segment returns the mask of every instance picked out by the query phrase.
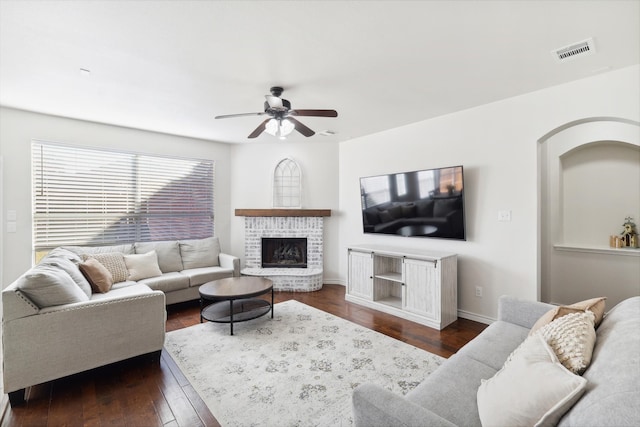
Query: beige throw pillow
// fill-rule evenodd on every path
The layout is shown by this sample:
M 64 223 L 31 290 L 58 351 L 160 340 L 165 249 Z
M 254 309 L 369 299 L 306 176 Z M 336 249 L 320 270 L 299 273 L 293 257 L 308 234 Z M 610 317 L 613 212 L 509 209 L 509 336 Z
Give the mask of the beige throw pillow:
M 124 255 L 124 259 L 128 272 L 128 280 L 136 281 L 152 277 L 156 277 L 162 275 L 162 272 L 159 267 L 157 255 L 155 251 L 150 251 L 150 252 L 143 254 Z
M 581 375 L 590 364 L 593 350 L 596 339 L 594 324 L 595 315 L 589 311 L 584 312 L 571 313 L 557 319 L 538 330 L 537 334 L 541 335 L 554 351 L 559 360 L 567 369 L 576 374 Z
M 94 258 L 104 266 L 111 274 L 113 283 L 117 283 L 126 281 L 129 274 L 125 263 L 123 253 L 117 252 L 113 252 L 111 253 L 99 253 L 88 255 L 83 255 L 84 259 Z
M 567 306 L 561 306 L 555 307 L 547 312 L 539 318 L 530 330 L 529 335 L 532 335 L 543 326 L 567 314 L 588 311 L 586 310 L 593 312 L 595 316 L 595 327 L 597 328 L 602 320 L 604 315 L 606 297 L 599 297 L 575 303 Z
M 105 266 L 100 263 L 97 259 L 91 257 L 79 265 L 80 270 L 90 283 L 93 292 L 98 293 L 107 293 L 111 288 L 113 284 L 112 276 Z
M 477 404 L 482 427 L 527 426 L 555 426 L 564 414 L 584 393 L 587 381 L 583 378 L 568 371 L 558 360 L 554 352 L 540 335 L 535 335 L 526 339 L 510 356 L 502 368 L 492 378 L 482 381 L 477 393 Z

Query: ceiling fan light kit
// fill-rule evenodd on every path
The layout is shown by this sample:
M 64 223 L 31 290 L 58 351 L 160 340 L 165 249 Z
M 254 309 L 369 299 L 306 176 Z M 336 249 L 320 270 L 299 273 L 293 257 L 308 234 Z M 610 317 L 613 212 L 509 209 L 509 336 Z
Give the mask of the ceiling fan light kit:
M 265 132 L 273 136 L 279 137 L 280 139 L 284 139 L 293 131 L 295 127 L 293 123 L 286 119 L 279 120 L 275 119 L 270 119 L 265 126 Z
M 247 138 L 255 138 L 264 132 L 283 139 L 295 129 L 306 137 L 313 136 L 315 132 L 299 121 L 291 116 L 326 117 L 337 117 L 338 113 L 334 110 L 314 109 L 292 110 L 291 104 L 288 100 L 279 98 L 283 91 L 282 87 L 275 86 L 270 89 L 271 95 L 265 95 L 264 112 L 246 113 L 216 116 L 215 119 L 260 115 L 267 115 L 270 117 L 262 122 Z

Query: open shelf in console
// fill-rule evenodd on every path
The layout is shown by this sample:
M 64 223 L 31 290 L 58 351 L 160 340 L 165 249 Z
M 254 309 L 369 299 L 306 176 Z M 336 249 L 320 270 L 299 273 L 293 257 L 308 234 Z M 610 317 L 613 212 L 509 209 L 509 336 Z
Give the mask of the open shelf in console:
M 402 308 L 402 288 L 404 280 L 402 270 L 402 257 L 383 255 L 374 253 L 373 256 L 374 263 L 373 300 L 379 303 L 398 308 Z

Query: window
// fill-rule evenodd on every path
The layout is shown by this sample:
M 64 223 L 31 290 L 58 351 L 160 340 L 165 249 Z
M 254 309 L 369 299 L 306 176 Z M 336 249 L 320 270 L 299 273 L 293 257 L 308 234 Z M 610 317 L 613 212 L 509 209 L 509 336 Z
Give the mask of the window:
M 273 188 L 273 208 L 283 208 L 292 207 L 297 208 L 301 207 L 301 182 L 302 178 L 300 169 L 296 162 L 291 159 L 282 159 L 276 166 L 274 171 Z
M 62 245 L 102 245 L 128 243 L 139 241 L 152 241 L 209 237 L 213 235 L 213 203 L 214 161 L 164 157 L 128 152 L 84 148 L 39 141 L 32 141 L 33 227 L 33 240 L 36 253 Z

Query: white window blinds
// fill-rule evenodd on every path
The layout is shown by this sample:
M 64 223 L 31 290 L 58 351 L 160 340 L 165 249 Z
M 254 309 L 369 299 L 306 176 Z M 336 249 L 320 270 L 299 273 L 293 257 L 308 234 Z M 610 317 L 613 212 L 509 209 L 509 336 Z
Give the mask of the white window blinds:
M 63 245 L 103 245 L 147 241 L 170 240 L 208 237 L 213 235 L 214 183 L 214 161 L 163 157 L 136 153 L 84 148 L 33 140 L 32 145 L 33 218 L 34 250 L 47 249 Z

